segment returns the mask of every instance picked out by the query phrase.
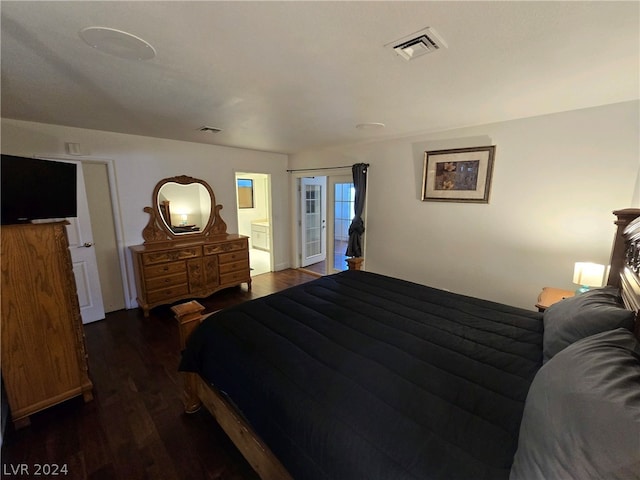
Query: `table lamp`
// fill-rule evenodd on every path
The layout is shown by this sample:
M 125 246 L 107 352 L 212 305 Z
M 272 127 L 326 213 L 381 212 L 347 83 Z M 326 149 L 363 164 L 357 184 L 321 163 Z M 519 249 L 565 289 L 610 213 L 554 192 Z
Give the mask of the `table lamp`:
M 605 272 L 605 266 L 600 264 L 585 262 L 576 262 L 574 268 L 573 283 L 580 285 L 580 288 L 576 289 L 576 294 L 584 293 L 590 289 L 590 287 L 600 287 L 603 285 Z

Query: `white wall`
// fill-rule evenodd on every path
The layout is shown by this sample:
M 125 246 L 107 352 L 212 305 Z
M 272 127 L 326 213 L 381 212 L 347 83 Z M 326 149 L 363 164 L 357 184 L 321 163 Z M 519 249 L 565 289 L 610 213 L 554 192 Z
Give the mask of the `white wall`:
M 125 252 L 130 282 L 130 300 L 135 296 L 130 257 L 127 246 L 139 244 L 143 241 L 141 234 L 150 217 L 142 209 L 152 204 L 152 193 L 157 182 L 164 178 L 183 174 L 202 179 L 210 184 L 216 196 L 216 203 L 224 206 L 220 214 L 228 226 L 228 232 L 235 233 L 238 227 L 236 210 L 235 171 L 247 171 L 271 174 L 273 193 L 273 223 L 275 270 L 289 267 L 290 236 L 287 164 L 286 155 L 153 138 L 6 119 L 2 119 L 2 153 L 23 156 L 65 156 L 65 142 L 81 143 L 83 158 L 94 159 L 109 159 L 114 166 L 123 237 L 121 250 Z
M 467 294 L 532 309 L 542 286 L 554 286 L 572 289 L 573 262 L 579 261 L 608 262 L 614 231 L 612 210 L 631 206 L 638 172 L 640 117 L 640 102 L 635 101 L 576 111 L 391 140 L 306 152 L 290 156 L 290 168 L 309 168 L 366 162 L 370 164 L 369 173 L 365 254 L 365 269 Z M 426 202 L 420 201 L 424 151 L 478 146 L 497 145 L 490 204 Z
M 306 152 L 291 156 L 288 166 L 286 155 L 2 119 L 2 153 L 18 155 L 64 156 L 64 142 L 80 143 L 87 158 L 112 159 L 115 170 L 125 246 L 142 243 L 141 233 L 149 218 L 142 207 L 150 205 L 154 185 L 162 178 L 182 174 L 204 179 L 212 186 L 230 232 L 237 231 L 235 171 L 271 173 L 275 269 L 287 268 L 290 262 L 293 207 L 289 208 L 290 185 L 286 169 L 334 166 L 362 162 L 370 163 L 366 229 L 366 269 L 531 309 L 542 285 L 574 288 L 570 281 L 574 261 L 607 262 L 614 230 L 611 210 L 638 205 L 636 181 L 639 171 L 640 148 L 638 142 L 640 103 L 636 101 L 570 112 L 352 146 Z M 497 146 L 490 204 L 424 203 L 420 199 L 424 150 L 492 145 Z

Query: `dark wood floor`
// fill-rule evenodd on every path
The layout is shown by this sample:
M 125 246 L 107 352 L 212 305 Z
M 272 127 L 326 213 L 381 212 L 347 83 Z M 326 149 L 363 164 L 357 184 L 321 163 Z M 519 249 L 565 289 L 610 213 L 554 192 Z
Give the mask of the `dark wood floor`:
M 52 464 L 66 467 L 68 474 L 58 476 L 73 479 L 110 479 L 253 480 L 258 478 L 205 409 L 191 415 L 182 414 L 180 379 L 177 369 L 179 357 L 178 329 L 169 307 L 157 307 L 146 320 L 138 309 L 110 313 L 105 320 L 87 325 L 85 329 L 91 376 L 94 386 L 94 401 L 84 404 L 80 396 L 31 416 L 31 426 L 17 431 L 8 425 L 2 448 L 2 477 L 35 478 L 36 464 Z M 294 269 L 254 276 L 252 292 L 248 292 L 246 286 L 228 289 L 200 301 L 209 312 L 318 278 Z M 20 468 L 28 468 L 30 475 L 11 475 Z

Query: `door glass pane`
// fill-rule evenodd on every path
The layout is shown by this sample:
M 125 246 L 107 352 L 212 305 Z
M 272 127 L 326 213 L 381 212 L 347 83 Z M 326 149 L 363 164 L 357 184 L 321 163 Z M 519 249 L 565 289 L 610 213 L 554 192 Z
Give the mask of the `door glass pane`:
M 335 204 L 333 209 L 335 213 L 334 218 L 334 263 L 333 267 L 335 270 L 342 271 L 347 269 L 346 258 L 346 252 L 348 241 L 348 232 L 354 213 L 355 189 L 353 183 L 336 183 L 334 192 Z
M 310 257 L 321 253 L 321 235 L 322 231 L 321 199 L 321 186 L 317 185 L 305 185 L 305 213 L 306 217 L 305 221 L 306 229 L 306 257 Z

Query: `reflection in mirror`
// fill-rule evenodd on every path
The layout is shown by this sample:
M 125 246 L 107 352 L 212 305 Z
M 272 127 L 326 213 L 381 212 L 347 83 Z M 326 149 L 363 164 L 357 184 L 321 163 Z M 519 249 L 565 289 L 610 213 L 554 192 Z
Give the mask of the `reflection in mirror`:
M 215 195 L 209 184 L 202 180 L 184 175 L 161 179 L 154 188 L 152 206 L 143 208 L 150 216 L 148 224 L 143 230 L 142 234 L 145 244 L 158 244 L 162 242 L 183 240 L 188 242 L 199 241 L 205 241 L 219 235 L 227 235 L 227 225 L 219 214 L 223 206 L 216 203 Z
M 211 214 L 211 198 L 205 186 L 199 183 L 181 184 L 174 182 L 167 182 L 159 189 L 157 197 L 158 209 L 165 224 L 174 234 L 180 234 L 199 233 L 208 224 Z

